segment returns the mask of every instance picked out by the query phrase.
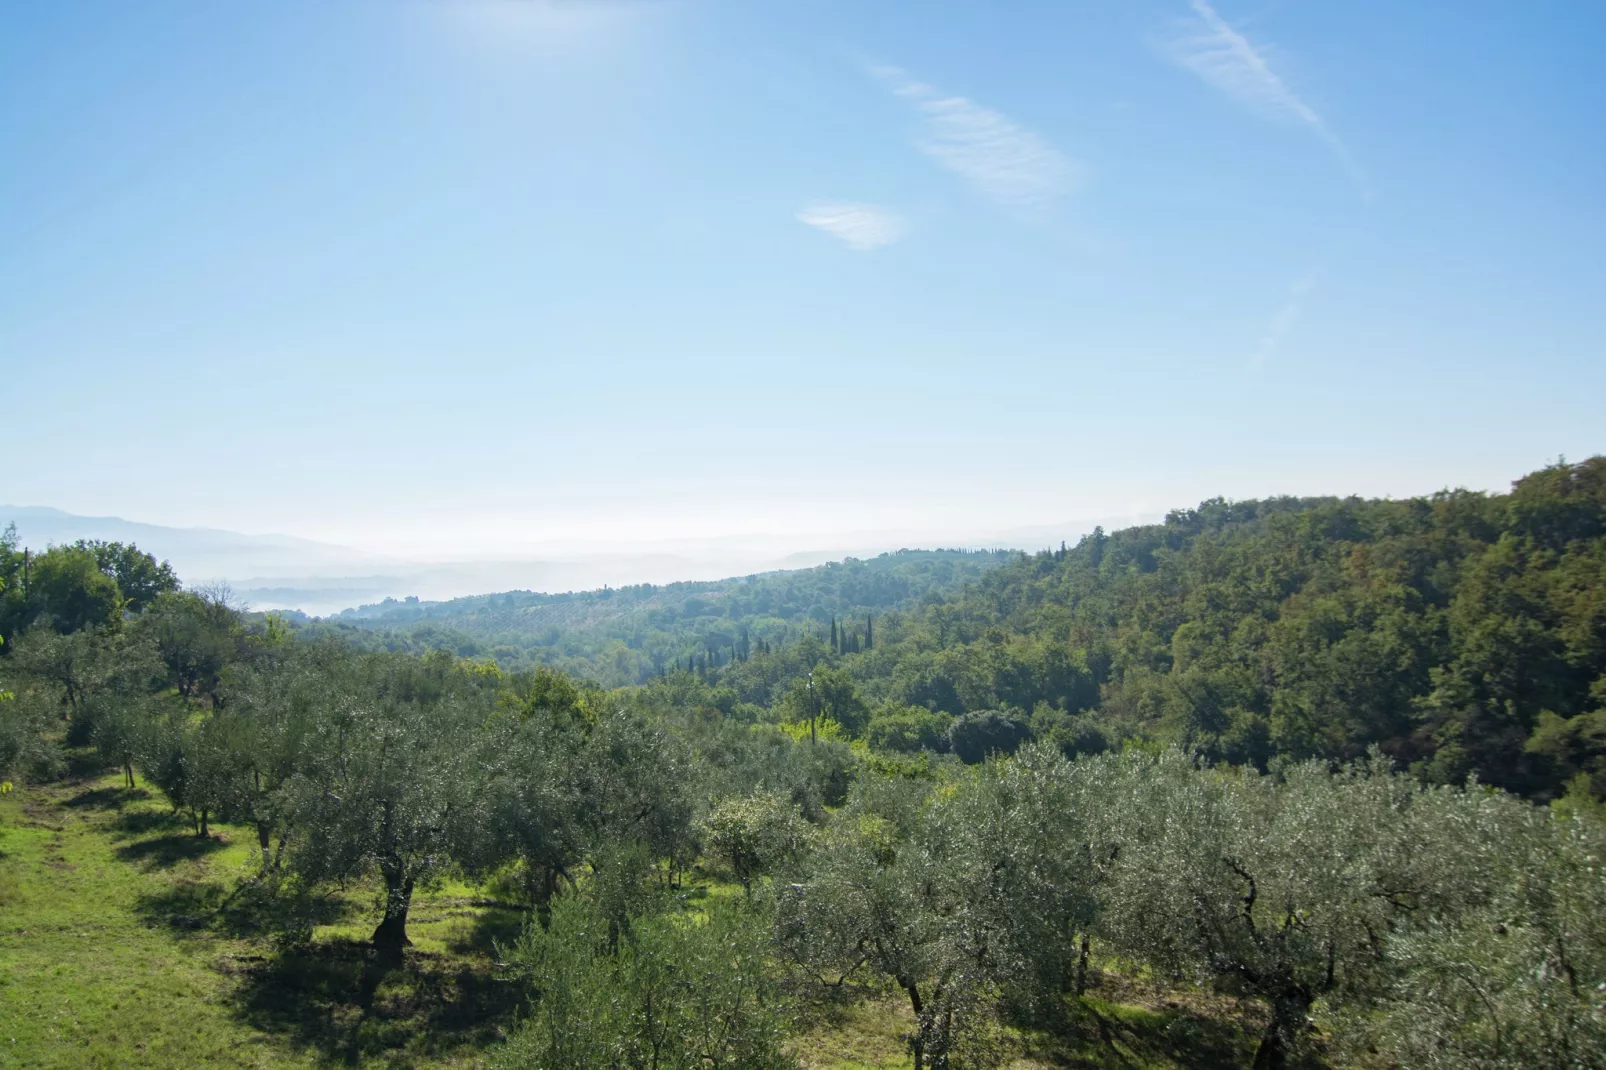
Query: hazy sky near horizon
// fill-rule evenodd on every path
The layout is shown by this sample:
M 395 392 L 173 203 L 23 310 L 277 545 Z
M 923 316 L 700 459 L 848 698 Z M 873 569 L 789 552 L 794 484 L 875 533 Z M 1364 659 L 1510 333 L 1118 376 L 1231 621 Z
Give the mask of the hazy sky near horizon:
M 852 531 L 930 532 L 932 543 L 978 531 L 1159 512 L 1207 497 L 1302 493 L 1415 494 L 1454 484 L 1493 489 L 1550 460 L 1606 451 L 1606 5 L 1555 0 L 1088 0 L 865 3 L 861 0 L 407 0 L 233 4 L 76 0 L 68 4 L 0 3 L 0 440 L 0 500 L 159 523 L 292 533 L 385 551 L 485 551 L 598 537 L 619 544 L 771 532 L 816 542 Z

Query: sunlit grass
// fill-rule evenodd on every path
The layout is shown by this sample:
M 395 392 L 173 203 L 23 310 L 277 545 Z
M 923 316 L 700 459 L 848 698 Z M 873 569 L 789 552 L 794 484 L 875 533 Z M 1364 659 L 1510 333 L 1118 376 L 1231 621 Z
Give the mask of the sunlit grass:
M 219 1066 L 263 1067 L 311 1064 L 264 1035 L 242 1027 L 228 1005 L 236 984 L 218 962 L 249 952 L 243 942 L 215 937 L 195 939 L 147 919 L 148 905 L 155 898 L 230 877 L 248 863 L 248 851 L 238 844 L 237 830 L 219 829 L 225 840 L 200 841 L 143 791 L 121 791 L 116 776 L 69 786 L 15 791 L 0 797 L 0 1064 L 38 1067 Z
M 118 775 L 22 789 L 0 797 L 0 1065 L 36 1067 L 287 1067 L 374 1061 L 403 1066 L 466 1064 L 512 1020 L 517 1000 L 491 964 L 492 938 L 514 936 L 523 918 L 513 911 L 468 905 L 478 890 L 453 883 L 419 897 L 410 934 L 415 944 L 405 968 L 376 976 L 364 945 L 374 923 L 370 888 L 309 901 L 321 918 L 304 946 L 281 947 L 261 905 L 249 898 L 259 862 L 251 830 L 216 824 L 204 840 L 154 792 L 122 789 Z

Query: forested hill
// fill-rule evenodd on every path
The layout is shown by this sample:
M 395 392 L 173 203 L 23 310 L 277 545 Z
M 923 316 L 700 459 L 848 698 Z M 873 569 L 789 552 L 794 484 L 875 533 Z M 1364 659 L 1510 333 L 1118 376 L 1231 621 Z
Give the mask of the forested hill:
M 1520 479 L 1506 495 L 1455 490 L 1404 500 L 1297 498 L 1207 503 L 1170 513 L 1163 523 L 1088 536 L 1073 547 L 1034 555 L 914 552 L 726 582 L 548 596 L 517 593 L 388 610 L 369 619 L 326 624 L 365 644 L 408 650 L 438 646 L 516 666 L 543 662 L 612 686 L 642 682 L 738 719 L 796 721 L 818 713 L 882 749 L 1007 750 L 1032 737 L 1057 743 L 1070 755 L 1123 744 L 1177 742 L 1214 760 L 1264 767 L 1277 756 L 1357 758 L 1373 745 L 1432 780 L 1461 783 L 1468 775 L 1543 799 L 1572 785 L 1606 797 L 1606 457 L 1558 464 Z
M 1459 782 L 1469 775 L 1538 797 L 1556 795 L 1582 774 L 1596 797 L 1606 795 L 1606 457 L 1557 465 L 1524 477 L 1504 496 L 1456 490 L 1408 500 L 1315 499 L 1217 500 L 1169 514 L 1162 524 L 1091 535 L 1070 549 L 1016 558 L 949 597 L 879 619 L 874 649 L 838 654 L 826 643 L 811 643 L 702 674 L 706 702 L 731 710 L 752 706 L 797 711 L 829 691 L 832 714 L 881 746 L 942 746 L 960 714 L 996 748 L 1033 736 L 1056 741 L 1069 752 L 1095 750 L 1131 739 L 1181 743 L 1217 760 L 1265 766 L 1274 756 L 1356 757 L 1373 745 L 1437 781 Z M 813 669 L 817 689 L 806 693 L 802 674 Z
M 491 656 L 507 669 L 546 664 L 612 687 L 643 682 L 677 665 L 719 664 L 782 645 L 810 632 L 827 634 L 835 623 L 861 637 L 869 617 L 947 595 L 1019 555 L 1006 551 L 902 550 L 863 560 L 853 558 L 806 569 L 766 573 L 727 580 L 638 585 L 581 592 L 547 594 L 519 591 L 468 597 L 435 603 L 391 600 L 345 612 L 323 622 L 299 624 L 307 637 L 333 632 L 363 646 L 401 650 L 448 649 L 462 656 Z

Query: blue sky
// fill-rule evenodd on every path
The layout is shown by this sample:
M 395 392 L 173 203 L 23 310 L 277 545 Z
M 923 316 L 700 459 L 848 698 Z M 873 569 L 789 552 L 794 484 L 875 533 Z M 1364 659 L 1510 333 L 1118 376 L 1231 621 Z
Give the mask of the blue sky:
M 233 4 L 0 3 L 0 367 L 7 394 L 0 500 L 164 523 L 279 531 L 393 551 L 480 553 L 594 540 L 620 543 L 777 533 L 807 545 L 851 532 L 896 532 L 912 540 L 1155 513 L 1217 494 L 1418 493 L 1453 484 L 1494 489 L 1551 459 L 1606 450 L 1606 5 L 1545 0 L 1171 0 L 871 3 L 855 0 L 547 0 Z

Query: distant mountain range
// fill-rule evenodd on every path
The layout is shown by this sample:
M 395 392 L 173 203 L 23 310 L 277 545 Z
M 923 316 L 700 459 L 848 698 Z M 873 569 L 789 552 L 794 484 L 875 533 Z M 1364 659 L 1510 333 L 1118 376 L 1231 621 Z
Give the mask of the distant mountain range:
M 136 543 L 148 551 L 169 560 L 185 576 L 214 578 L 237 573 L 243 562 L 267 575 L 333 567 L 348 570 L 384 563 L 385 559 L 357 549 L 279 534 L 251 535 L 211 528 L 176 528 L 126 520 L 122 518 L 82 516 L 47 507 L 0 505 L 0 527 L 13 522 L 23 543 L 35 546 L 75 542 L 80 539 L 101 539 Z
M 471 595 L 519 590 L 558 593 L 632 584 L 721 579 L 755 573 L 806 568 L 850 556 L 868 557 L 915 543 L 892 533 L 859 532 L 834 549 L 798 550 L 797 541 L 780 536 L 713 540 L 669 546 L 520 558 L 436 561 L 408 560 L 282 534 L 247 534 L 211 528 L 177 528 L 110 517 L 81 516 L 50 507 L 0 505 L 0 529 L 14 522 L 22 544 L 38 548 L 90 538 L 133 543 L 160 559 L 169 561 L 186 585 L 225 581 L 252 609 L 296 609 L 319 617 L 361 605 L 413 596 L 426 601 L 441 601 Z M 995 537 L 956 543 L 968 548 L 1014 547 L 1039 548 L 1081 535 L 1094 524 L 1075 524 L 998 532 Z M 1105 526 L 1133 523 L 1126 517 Z
M 251 535 L 211 528 L 177 528 L 108 517 L 81 516 L 50 507 L 0 505 L 0 528 L 15 523 L 20 543 L 37 548 L 94 538 L 135 544 L 158 558 L 169 561 L 188 585 L 218 581 L 230 583 L 241 597 L 261 608 L 296 608 L 307 602 L 317 603 L 321 610 L 336 609 L 373 597 L 384 597 L 402 587 L 404 563 L 348 547 L 278 534 Z

